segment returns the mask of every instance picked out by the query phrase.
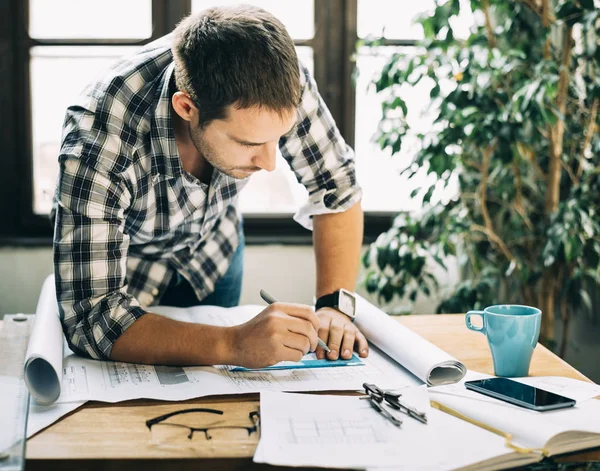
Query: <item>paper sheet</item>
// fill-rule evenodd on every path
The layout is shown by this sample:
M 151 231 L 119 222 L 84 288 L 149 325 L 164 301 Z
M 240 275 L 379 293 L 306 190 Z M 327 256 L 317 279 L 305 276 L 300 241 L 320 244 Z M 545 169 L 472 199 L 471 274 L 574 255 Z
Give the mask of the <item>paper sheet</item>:
M 166 367 L 84 359 L 72 354 L 64 358 L 62 388 L 58 403 L 87 400 L 97 400 L 111 402 L 140 398 L 171 400 L 182 400 L 208 395 L 258 392 L 266 390 L 286 391 L 341 390 L 361 390 L 363 382 L 373 382 L 385 388 L 393 389 L 409 385 L 420 384 L 419 380 L 374 348 L 362 366 L 291 370 L 245 372 L 232 372 L 227 366 L 207 367 Z
M 30 392 L 39 404 L 75 402 L 94 400 L 113 402 L 139 398 L 181 400 L 208 395 L 246 393 L 265 391 L 361 390 L 363 382 L 371 382 L 387 389 L 395 389 L 418 384 L 422 381 L 432 384 L 442 384 L 459 380 L 464 375 L 464 366 L 441 350 L 406 328 L 359 296 L 356 323 L 371 343 L 370 354 L 362 366 L 354 366 L 268 371 L 231 371 L 231 366 L 201 367 L 173 367 L 142 365 L 119 362 L 91 360 L 79 357 L 62 346 L 64 341 L 59 318 L 53 277 L 49 277 L 43 285 L 25 366 L 25 375 Z M 151 311 L 180 321 L 229 326 L 245 322 L 263 310 L 263 306 L 246 305 L 233 308 L 222 308 L 214 306 L 200 306 L 191 308 L 153 307 Z
M 285 466 L 310 466 L 344 468 L 356 468 L 396 466 L 406 469 L 433 470 L 450 470 L 507 453 L 503 438 L 429 407 L 428 391 L 423 387 L 413 387 L 402 390 L 404 401 L 427 414 L 428 424 L 423 424 L 406 416 L 396 413 L 403 421 L 402 428 L 397 428 L 370 407 L 369 402 L 356 397 L 322 396 L 269 392 L 261 393 L 260 403 L 261 413 L 261 438 L 254 457 L 254 462 Z M 475 436 L 477 447 L 473 445 Z
M 600 385 L 585 381 L 577 380 L 572 378 L 552 376 L 545 376 L 543 377 L 535 377 L 513 378 L 518 381 L 542 389 L 571 398 L 579 402 L 600 396 Z
M 32 398 L 30 403 L 27 427 L 27 438 L 29 438 L 43 429 L 52 424 L 65 415 L 78 408 L 85 403 L 83 402 L 73 402 L 60 404 L 44 405 L 37 404 Z

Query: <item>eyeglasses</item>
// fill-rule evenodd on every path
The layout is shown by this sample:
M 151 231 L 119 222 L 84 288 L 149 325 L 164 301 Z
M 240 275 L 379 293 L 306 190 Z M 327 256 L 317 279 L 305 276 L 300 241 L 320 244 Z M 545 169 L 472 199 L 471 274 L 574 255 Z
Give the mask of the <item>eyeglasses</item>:
M 363 386 L 367 395 L 362 399 L 368 399 L 372 407 L 395 426 L 401 427 L 402 421 L 391 413 L 384 407 L 384 402 L 388 407 L 405 414 L 422 423 L 427 424 L 427 418 L 425 413 L 421 412 L 410 406 L 404 403 L 400 399 L 401 393 L 391 393 L 380 388 L 374 384 L 364 383 Z
M 208 441 L 229 442 L 244 442 L 249 440 L 252 434 L 258 431 L 260 416 L 258 411 L 251 411 L 248 416 L 251 425 L 226 425 L 223 420 L 215 420 L 215 416 L 222 416 L 224 412 L 216 409 L 202 408 L 193 408 L 172 412 L 146 421 L 146 425 L 152 434 L 151 444 L 178 447 L 200 446 Z

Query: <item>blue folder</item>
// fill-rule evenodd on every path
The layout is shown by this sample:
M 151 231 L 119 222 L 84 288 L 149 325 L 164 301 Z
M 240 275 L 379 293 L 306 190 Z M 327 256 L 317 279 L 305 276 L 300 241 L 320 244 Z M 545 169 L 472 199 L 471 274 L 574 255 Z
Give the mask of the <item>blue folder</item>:
M 261 371 L 280 370 L 293 369 L 316 368 L 332 367 L 355 366 L 364 366 L 364 362 L 355 354 L 349 359 L 328 360 L 326 359 L 317 359 L 315 353 L 311 353 L 306 355 L 298 362 L 284 361 L 268 367 L 257 369 L 252 369 L 241 367 L 232 367 L 230 371 L 236 372 L 247 371 Z

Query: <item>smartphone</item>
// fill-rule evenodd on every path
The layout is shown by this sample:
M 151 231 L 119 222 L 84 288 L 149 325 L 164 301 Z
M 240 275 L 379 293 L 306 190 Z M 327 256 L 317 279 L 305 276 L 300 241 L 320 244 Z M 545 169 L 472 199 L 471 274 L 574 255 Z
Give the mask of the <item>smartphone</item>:
M 506 378 L 497 377 L 495 378 L 485 379 L 465 382 L 466 388 L 495 398 L 515 405 L 538 411 L 547 411 L 571 407 L 577 404 L 575 400 L 544 390 Z

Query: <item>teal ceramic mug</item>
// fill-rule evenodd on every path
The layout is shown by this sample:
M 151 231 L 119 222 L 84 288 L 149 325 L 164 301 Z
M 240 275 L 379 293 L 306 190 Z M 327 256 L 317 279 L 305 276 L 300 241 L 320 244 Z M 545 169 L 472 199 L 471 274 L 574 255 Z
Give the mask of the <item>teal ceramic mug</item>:
M 527 376 L 532 355 L 539 338 L 542 311 L 534 307 L 519 305 L 495 305 L 487 307 L 482 311 L 469 311 L 466 315 L 465 320 L 467 328 L 474 331 L 483 333 L 487 338 L 491 351 L 496 376 L 513 377 Z M 472 316 L 480 316 L 482 320 L 482 327 L 474 326 L 471 322 Z

